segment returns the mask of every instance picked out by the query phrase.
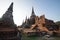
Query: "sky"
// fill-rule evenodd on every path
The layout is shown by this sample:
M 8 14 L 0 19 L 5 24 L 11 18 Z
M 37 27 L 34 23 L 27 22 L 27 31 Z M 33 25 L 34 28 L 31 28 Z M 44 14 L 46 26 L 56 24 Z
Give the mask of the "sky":
M 24 20 L 25 20 L 26 16 L 27 16 L 28 19 L 31 15 L 32 9 L 32 7 L 34 7 L 34 11 L 37 16 L 40 16 L 44 14 L 47 19 L 50 19 L 56 22 L 56 21 L 60 21 L 60 0 L 0 0 L 0 19 L 2 16 L 7 10 L 12 2 L 14 3 L 13 6 L 13 17 L 15 24 L 20 25 L 21 25 Z

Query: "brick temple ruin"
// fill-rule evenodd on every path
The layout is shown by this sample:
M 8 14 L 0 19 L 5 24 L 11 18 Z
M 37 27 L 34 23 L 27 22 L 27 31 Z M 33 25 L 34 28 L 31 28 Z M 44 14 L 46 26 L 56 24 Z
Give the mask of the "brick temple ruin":
M 12 12 L 13 12 L 13 1 L 11 4 L 5 13 L 5 15 L 4 13 L 1 19 L 0 17 L 0 40 L 20 40 L 20 38 L 19 33 L 18 33 L 16 24 L 14 24 Z
M 35 35 L 37 33 L 39 35 L 51 34 L 49 35 L 56 33 L 57 34 L 59 30 L 59 26 L 55 24 L 53 20 L 48 20 L 50 19 L 45 18 L 45 15 L 41 15 L 40 17 L 35 15 L 33 6 L 32 8 L 32 12 L 30 18 L 27 18 L 27 16 L 24 22 L 23 22 L 21 26 L 18 26 L 21 28 L 18 30 L 22 30 L 24 34 L 25 33 L 29 35 Z

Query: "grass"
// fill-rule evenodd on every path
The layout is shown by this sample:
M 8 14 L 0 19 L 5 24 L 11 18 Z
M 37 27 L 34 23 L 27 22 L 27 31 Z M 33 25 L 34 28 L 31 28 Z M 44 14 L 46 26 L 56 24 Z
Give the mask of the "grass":
M 24 34 L 22 36 L 22 40 L 46 40 L 41 38 L 43 37 L 34 36 L 31 36 L 29 37 Z M 60 40 L 60 37 L 54 37 L 55 40 Z
M 57 40 L 60 40 L 60 37 L 53 37 Z

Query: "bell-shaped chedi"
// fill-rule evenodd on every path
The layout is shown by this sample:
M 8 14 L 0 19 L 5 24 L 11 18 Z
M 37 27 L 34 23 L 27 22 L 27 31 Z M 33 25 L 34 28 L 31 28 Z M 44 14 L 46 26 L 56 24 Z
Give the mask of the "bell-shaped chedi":
M 13 14 L 12 16 L 13 10 L 13 1 L 5 13 L 4 15 L 3 13 L 2 20 L 4 24 L 2 25 L 6 26 L 10 26 L 14 27 L 15 25 L 13 19 Z

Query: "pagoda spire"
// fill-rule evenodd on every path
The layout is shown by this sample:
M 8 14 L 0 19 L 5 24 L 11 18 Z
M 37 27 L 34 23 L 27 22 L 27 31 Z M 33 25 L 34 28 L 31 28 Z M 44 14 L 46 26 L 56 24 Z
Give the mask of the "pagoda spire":
M 3 19 L 8 18 L 10 19 L 12 17 L 13 19 L 12 11 L 13 13 L 13 1 L 11 4 L 5 13 L 6 14 L 3 14 L 2 18 L 5 18 Z
M 9 22 L 10 24 L 14 24 L 12 12 L 13 12 L 13 1 L 11 4 L 5 13 L 6 14 L 3 14 L 2 18 L 5 22 Z
M 27 17 L 26 15 L 26 19 L 27 21 Z
M 13 2 L 12 2 L 7 11 L 13 12 Z
M 36 16 L 34 12 L 34 8 L 32 6 L 32 12 L 30 18 L 35 18 Z
M 32 8 L 32 14 L 30 15 L 35 15 L 33 6 Z
M 28 19 L 27 18 L 27 15 L 25 20 L 26 24 Z

